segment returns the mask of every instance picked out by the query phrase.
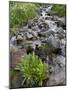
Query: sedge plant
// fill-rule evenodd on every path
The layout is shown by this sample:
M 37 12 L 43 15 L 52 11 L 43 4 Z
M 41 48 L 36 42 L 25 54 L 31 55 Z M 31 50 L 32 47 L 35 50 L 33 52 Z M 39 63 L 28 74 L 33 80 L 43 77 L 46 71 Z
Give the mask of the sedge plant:
M 34 51 L 33 53 L 26 55 L 22 58 L 21 57 L 21 62 L 17 65 L 15 69 L 20 70 L 20 73 L 21 71 L 23 78 L 24 76 L 24 79 L 22 83 L 22 86 L 26 80 L 26 83 L 28 87 L 37 86 L 42 86 L 43 84 L 44 79 L 45 80 L 45 82 L 48 77 L 48 64 L 42 62 L 42 60 L 36 55 L 35 55 Z

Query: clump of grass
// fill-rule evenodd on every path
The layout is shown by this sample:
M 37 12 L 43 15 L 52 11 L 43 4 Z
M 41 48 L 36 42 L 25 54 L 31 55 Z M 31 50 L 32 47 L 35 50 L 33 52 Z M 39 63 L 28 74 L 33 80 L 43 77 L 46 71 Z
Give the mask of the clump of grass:
M 32 54 L 27 54 L 29 55 L 24 56 L 24 58 L 22 58 L 20 63 L 16 66 L 16 70 L 21 70 L 19 71 L 23 74 L 22 75 L 25 79 L 23 80 L 26 80 L 26 83 L 28 87 L 37 86 L 42 86 L 43 84 L 44 79 L 46 81 L 48 77 L 48 64 L 42 62 L 42 60 L 36 55 L 35 55 L 34 51 Z M 24 85 L 24 82 L 23 83 Z
M 66 16 L 66 6 L 64 5 L 59 5 L 55 4 L 54 6 L 53 4 L 52 10 L 55 11 L 56 15 L 61 16 L 59 17 Z
M 36 5 L 32 3 L 27 3 L 15 2 L 11 1 L 13 2 L 10 2 L 9 6 L 10 12 L 9 11 L 10 15 L 10 19 L 9 17 L 10 21 L 10 29 L 11 27 L 13 32 L 14 31 L 15 33 L 15 28 L 18 28 L 24 25 L 25 25 L 26 22 L 30 19 L 34 18 L 37 14 L 37 12 L 39 5 Z

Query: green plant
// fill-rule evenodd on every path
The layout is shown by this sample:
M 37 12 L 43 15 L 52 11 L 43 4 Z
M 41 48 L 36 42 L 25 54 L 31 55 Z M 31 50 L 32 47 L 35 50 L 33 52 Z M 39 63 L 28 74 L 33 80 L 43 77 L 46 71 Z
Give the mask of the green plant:
M 35 55 L 34 51 L 32 54 L 25 55 L 21 60 L 21 62 L 17 65 L 15 69 L 17 70 L 21 70 L 19 71 L 23 74 L 22 75 L 25 79 L 23 80 L 26 80 L 27 86 L 31 87 L 34 86 L 42 86 L 43 82 L 43 80 L 47 80 L 48 76 L 48 64 L 42 62 L 42 60 L 36 55 Z M 24 82 L 23 83 L 24 85 Z
M 13 2 L 14 1 L 10 2 L 9 6 L 10 12 L 9 11 L 10 15 L 10 18 L 9 16 L 10 20 L 10 28 L 14 28 L 14 29 L 11 30 L 14 31 L 15 31 L 15 27 L 16 28 L 22 27 L 21 26 L 25 25 L 25 24 L 28 20 L 33 18 L 37 15 L 37 11 L 39 6 L 31 3 L 27 3 Z
M 64 5 L 59 5 L 55 4 L 54 6 L 53 4 L 52 10 L 56 12 L 55 13 L 59 16 L 66 16 L 66 6 Z

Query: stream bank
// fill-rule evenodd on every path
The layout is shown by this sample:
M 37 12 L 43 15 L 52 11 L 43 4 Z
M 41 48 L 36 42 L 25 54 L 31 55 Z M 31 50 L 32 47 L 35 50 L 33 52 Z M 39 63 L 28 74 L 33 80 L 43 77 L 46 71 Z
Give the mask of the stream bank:
M 56 13 L 51 10 L 51 9 L 53 5 L 46 5 L 48 6 L 40 7 L 39 14 L 39 16 L 33 19 L 28 21 L 26 26 L 23 27 L 17 30 L 15 34 L 10 33 L 10 65 L 11 67 L 9 68 L 14 68 L 19 61 L 20 61 L 20 57 L 27 53 L 27 49 L 29 48 L 29 45 L 32 49 L 42 60 L 43 61 L 49 65 L 49 79 L 45 85 L 43 86 L 48 86 L 65 85 L 66 83 L 66 77 L 65 73 L 66 61 L 66 52 L 65 54 L 66 46 L 66 28 L 65 17 L 60 17 L 54 14 Z M 47 46 L 47 51 L 44 52 L 44 48 L 42 48 L 42 45 Z M 22 86 L 20 86 L 19 85 L 21 82 L 17 85 L 14 85 L 13 89 L 14 88 L 18 88 Z M 14 84 L 18 83 L 18 80 L 16 83 L 16 80 Z M 36 48 L 37 45 L 39 49 Z

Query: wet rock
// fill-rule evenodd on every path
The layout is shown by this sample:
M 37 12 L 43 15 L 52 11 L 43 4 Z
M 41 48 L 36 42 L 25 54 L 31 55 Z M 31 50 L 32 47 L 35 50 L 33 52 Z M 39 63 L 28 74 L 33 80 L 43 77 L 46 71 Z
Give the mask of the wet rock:
M 33 39 L 33 35 L 27 32 L 26 36 L 28 40 L 29 39 Z
M 31 33 L 32 31 L 32 29 L 28 29 L 27 33 L 28 32 Z
M 45 18 L 41 16 L 40 16 L 38 21 L 38 25 L 40 22 L 45 22 Z
M 60 48 L 60 41 L 57 37 L 56 39 L 53 35 L 50 35 L 47 41 L 49 45 L 55 48 Z
M 49 71 L 50 73 L 54 72 L 54 67 L 53 66 L 49 66 Z
M 54 15 L 53 14 L 53 19 L 51 19 L 57 22 L 58 20 L 58 16 Z
M 59 18 L 59 19 L 56 23 L 58 27 L 61 27 L 66 30 L 66 27 L 65 20 L 63 20 Z
M 40 29 L 45 28 L 47 31 L 49 29 L 49 25 L 48 27 L 47 23 L 43 22 L 40 22 L 38 25 L 38 26 Z
M 41 32 L 38 32 L 38 36 L 41 37 L 45 37 L 45 34 Z
M 60 55 L 56 57 L 57 62 L 60 66 L 64 67 L 65 65 L 65 57 Z
M 65 38 L 65 34 L 61 33 L 62 34 L 57 34 L 57 36 L 60 40 Z
M 10 40 L 10 44 L 14 45 L 18 44 L 16 42 L 16 36 L 13 36 Z
M 38 35 L 37 32 L 33 31 L 32 32 L 33 37 L 36 37 L 36 39 Z
M 43 9 L 41 15 L 44 19 L 47 14 Z
M 61 45 L 64 45 L 65 47 L 66 43 L 65 38 L 63 39 L 61 39 Z
M 61 49 L 61 54 L 62 56 L 66 56 L 66 50 L 65 46 L 62 46 Z
M 55 75 L 51 75 L 47 83 L 47 86 L 52 86 L 61 85 L 65 85 L 65 71 L 60 71 L 59 73 Z
M 47 38 L 42 38 L 40 39 L 42 43 L 47 43 Z
M 45 32 L 47 38 L 48 37 L 51 35 L 54 35 L 54 31 L 50 30 L 49 30 Z
M 32 30 L 33 29 L 28 29 L 27 36 L 26 36 L 28 39 L 37 38 L 37 34 L 38 36 L 37 32 Z
M 24 37 L 24 33 L 21 33 L 21 36 Z
M 46 22 L 49 26 L 49 29 L 53 30 L 54 32 L 57 27 L 56 23 L 55 22 L 55 21 L 50 20 L 46 20 Z
M 64 34 L 64 31 L 62 27 L 58 27 L 60 28 L 57 28 L 56 33 L 60 34 Z
M 30 20 L 28 22 L 28 28 L 31 28 L 33 26 L 33 22 L 34 21 Z
M 22 46 L 25 48 L 29 47 L 27 46 L 32 46 L 32 42 L 34 41 L 28 40 L 24 40 L 26 41 L 22 42 Z
M 24 38 L 20 35 L 17 35 L 16 38 L 17 45 L 20 45 L 22 43 L 23 39 Z
M 37 24 L 36 26 L 34 26 L 32 27 L 32 31 L 40 32 L 41 31 L 38 26 Z
M 45 18 L 45 20 L 52 20 L 53 17 L 51 16 L 46 15 Z
M 36 46 L 37 44 L 39 48 L 41 45 L 41 41 L 40 40 L 36 40 L 32 42 L 32 46 L 35 50 Z
M 42 31 L 37 34 L 41 37 L 42 36 L 47 38 L 51 35 L 54 35 L 54 31 L 50 30 L 46 31 L 42 32 Z
M 47 7 L 49 8 L 46 8 L 46 11 L 47 13 L 51 11 L 52 5 L 50 6 Z
M 18 40 L 22 40 L 23 38 L 21 35 L 17 35 L 16 39 Z
M 57 57 L 53 57 L 53 63 L 52 67 L 53 65 L 53 69 L 50 75 L 49 79 L 47 83 L 47 86 L 52 86 L 61 85 L 65 85 L 65 79 L 66 81 L 65 76 L 65 57 L 64 57 L 60 55 L 55 56 Z

